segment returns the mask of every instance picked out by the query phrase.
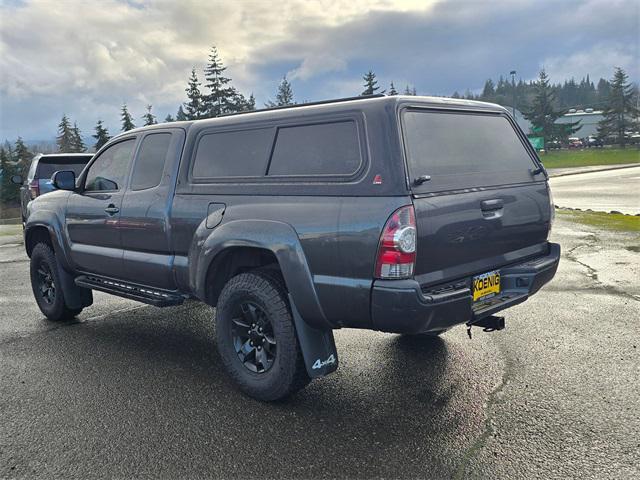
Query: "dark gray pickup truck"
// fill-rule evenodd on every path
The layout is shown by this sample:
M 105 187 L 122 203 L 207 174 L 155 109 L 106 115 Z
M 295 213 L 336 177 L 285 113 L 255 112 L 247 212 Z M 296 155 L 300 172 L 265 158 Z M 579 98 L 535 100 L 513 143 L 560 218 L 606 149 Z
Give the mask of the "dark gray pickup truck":
M 282 398 L 305 386 L 311 379 L 335 371 L 338 361 L 332 330 L 345 327 L 426 336 L 439 334 L 459 323 L 499 331 L 505 321 L 495 313 L 526 300 L 555 275 L 561 247 L 548 241 L 554 211 L 546 173 L 525 136 L 501 106 L 471 101 L 426 97 L 380 96 L 297 106 L 197 121 L 162 124 L 122 133 L 99 150 L 77 179 L 72 171 L 57 171 L 51 178 L 58 190 L 29 202 L 24 242 L 30 259 L 33 291 L 41 311 L 52 321 L 72 317 L 91 304 L 94 289 L 165 308 L 193 298 L 216 307 L 217 349 L 230 375 L 245 393 L 265 401 Z

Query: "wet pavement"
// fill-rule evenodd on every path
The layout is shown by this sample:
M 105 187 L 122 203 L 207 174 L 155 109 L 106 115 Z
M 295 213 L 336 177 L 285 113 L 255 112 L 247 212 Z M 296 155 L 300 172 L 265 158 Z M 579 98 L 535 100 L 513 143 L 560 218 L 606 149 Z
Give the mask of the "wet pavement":
M 436 339 L 424 340 L 366 331 L 346 330 L 335 332 L 341 366 L 335 374 L 316 381 L 290 399 L 276 404 L 263 404 L 239 394 L 224 373 L 214 343 L 213 309 L 194 303 L 162 310 L 97 293 L 95 305 L 81 313 L 78 321 L 56 324 L 45 321 L 38 311 L 30 291 L 27 259 L 19 246 L 6 244 L 0 254 L 0 477 L 72 478 L 153 476 L 167 478 L 217 477 L 486 478 L 640 478 L 637 454 L 640 449 L 640 302 L 638 238 L 623 234 L 609 234 L 558 219 L 552 237 L 563 245 L 563 258 L 557 277 L 534 298 L 506 312 L 507 329 L 488 334 L 476 329 L 472 341 L 461 326 Z

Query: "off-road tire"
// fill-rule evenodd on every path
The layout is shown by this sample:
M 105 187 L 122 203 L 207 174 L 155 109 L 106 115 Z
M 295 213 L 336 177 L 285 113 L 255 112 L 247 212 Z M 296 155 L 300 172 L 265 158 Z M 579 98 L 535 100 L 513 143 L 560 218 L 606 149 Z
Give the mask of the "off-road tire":
M 30 273 L 32 290 L 38 306 L 43 314 L 51 321 L 58 321 L 71 319 L 80 313 L 83 309 L 71 309 L 66 306 L 59 271 L 58 263 L 54 253 L 50 246 L 45 243 L 38 243 L 32 251 L 30 262 Z M 44 272 L 49 276 L 54 287 L 54 291 L 53 295 L 46 296 L 43 291 L 42 272 Z
M 278 271 L 264 269 L 237 275 L 230 279 L 223 289 L 218 300 L 216 314 L 216 335 L 218 350 L 224 365 L 230 376 L 243 392 L 252 397 L 262 401 L 275 401 L 286 397 L 305 387 L 311 381 L 307 373 L 298 341 L 289 305 L 286 288 Z M 234 345 L 233 334 L 233 313 L 244 302 L 251 302 L 261 309 L 271 325 L 276 344 L 276 353 L 272 364 L 268 370 L 258 373 L 249 370 L 241 361 Z

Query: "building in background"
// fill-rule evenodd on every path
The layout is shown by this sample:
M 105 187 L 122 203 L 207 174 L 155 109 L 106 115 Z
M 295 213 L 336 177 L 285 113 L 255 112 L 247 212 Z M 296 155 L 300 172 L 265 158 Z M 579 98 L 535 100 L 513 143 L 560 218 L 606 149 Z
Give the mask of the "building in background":
M 580 120 L 580 129 L 571 136 L 581 138 L 585 138 L 589 136 L 596 136 L 598 123 L 603 118 L 602 111 L 597 111 L 591 108 L 588 108 L 583 110 L 578 110 L 572 109 L 566 114 L 559 118 L 556 122 L 557 124 L 570 123 Z

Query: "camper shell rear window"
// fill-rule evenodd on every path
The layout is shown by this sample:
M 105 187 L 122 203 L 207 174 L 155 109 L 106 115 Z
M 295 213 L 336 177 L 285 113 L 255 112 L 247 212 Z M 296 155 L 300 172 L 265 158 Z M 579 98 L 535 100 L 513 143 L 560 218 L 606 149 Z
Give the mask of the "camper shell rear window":
M 506 115 L 489 113 L 435 110 L 413 108 L 402 111 L 402 125 L 409 180 L 415 192 L 432 192 L 532 182 L 535 178 L 533 173 L 537 166 L 531 153 Z M 426 174 L 431 180 L 418 184 L 415 180 Z

